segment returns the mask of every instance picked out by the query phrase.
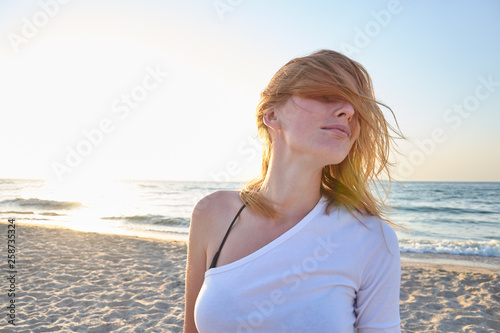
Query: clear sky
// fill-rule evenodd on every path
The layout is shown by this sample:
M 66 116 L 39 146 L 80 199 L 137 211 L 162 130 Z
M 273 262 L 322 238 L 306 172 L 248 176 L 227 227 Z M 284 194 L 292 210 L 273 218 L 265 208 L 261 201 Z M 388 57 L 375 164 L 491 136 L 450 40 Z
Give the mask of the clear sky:
M 500 1 L 367 1 L 163 0 L 88 0 L 10 0 L 0 2 L 0 87 L 1 93 L 0 178 L 46 178 L 65 181 L 73 179 L 154 179 L 247 181 L 260 171 L 260 149 L 254 116 L 259 94 L 274 73 L 289 60 L 325 48 L 341 51 L 364 65 L 372 75 L 378 99 L 392 108 L 408 141 L 399 141 L 400 165 L 394 174 L 401 180 L 458 181 L 500 181 Z

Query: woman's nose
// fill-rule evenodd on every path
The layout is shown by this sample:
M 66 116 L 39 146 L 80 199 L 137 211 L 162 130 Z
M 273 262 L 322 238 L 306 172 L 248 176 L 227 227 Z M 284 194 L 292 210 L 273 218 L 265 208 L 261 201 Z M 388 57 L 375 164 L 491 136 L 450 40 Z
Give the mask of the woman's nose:
M 334 115 L 336 117 L 344 117 L 348 118 L 345 120 L 350 121 L 354 115 L 355 112 L 353 107 L 350 103 L 346 102 L 343 102 L 339 105 L 338 105 Z

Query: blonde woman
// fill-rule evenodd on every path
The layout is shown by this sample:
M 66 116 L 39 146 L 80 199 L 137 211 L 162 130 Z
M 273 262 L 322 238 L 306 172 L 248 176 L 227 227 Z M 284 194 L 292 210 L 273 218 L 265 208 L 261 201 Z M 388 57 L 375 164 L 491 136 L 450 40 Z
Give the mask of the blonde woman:
M 385 215 L 385 205 L 371 193 L 371 187 L 381 174 L 388 174 L 388 156 L 392 142 L 391 130 L 374 96 L 370 76 L 360 64 L 337 52 L 322 50 L 307 56 L 291 60 L 276 73 L 262 94 L 256 113 L 258 130 L 263 143 L 262 173 L 239 191 L 219 191 L 204 197 L 194 208 L 191 221 L 186 278 L 185 332 L 356 332 L 400 332 L 399 302 L 400 264 L 398 240 Z

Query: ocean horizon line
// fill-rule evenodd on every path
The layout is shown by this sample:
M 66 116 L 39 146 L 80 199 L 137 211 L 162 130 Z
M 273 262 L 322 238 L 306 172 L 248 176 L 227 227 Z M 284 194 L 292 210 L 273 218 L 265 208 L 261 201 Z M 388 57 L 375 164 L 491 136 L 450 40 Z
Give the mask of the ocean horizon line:
M 235 180 L 225 181 L 209 180 L 187 179 L 148 179 L 132 178 L 128 179 L 122 178 L 124 179 L 100 179 L 98 180 L 113 181 L 146 181 L 157 182 L 189 182 L 212 183 L 246 183 L 254 179 L 242 180 Z M 472 180 L 404 180 L 391 179 L 391 183 L 398 183 L 402 184 L 407 183 L 500 183 L 500 180 L 476 180 L 478 181 Z M 35 181 L 54 181 L 54 179 L 46 178 L 21 178 L 1 177 L 0 180 L 4 180 Z M 381 179 L 381 181 L 388 181 L 388 179 Z

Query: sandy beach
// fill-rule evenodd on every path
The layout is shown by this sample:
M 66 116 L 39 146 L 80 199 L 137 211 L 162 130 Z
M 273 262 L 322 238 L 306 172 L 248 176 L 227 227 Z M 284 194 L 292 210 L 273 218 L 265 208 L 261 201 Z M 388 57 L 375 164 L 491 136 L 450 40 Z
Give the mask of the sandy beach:
M 162 241 L 130 237 L 79 232 L 60 228 L 48 228 L 16 223 L 15 327 L 7 322 L 9 299 L 7 292 L 10 282 L 7 275 L 6 236 L 2 248 L 1 307 L 5 313 L 1 315 L 0 332 L 182 332 L 183 321 L 186 244 L 178 241 Z M 500 269 L 496 268 L 496 259 L 482 267 L 470 267 L 437 263 L 431 264 L 426 260 L 418 261 L 418 256 L 403 256 L 401 296 L 401 306 L 402 332 L 500 332 Z M 1 223 L 0 229 L 7 236 L 7 224 Z

